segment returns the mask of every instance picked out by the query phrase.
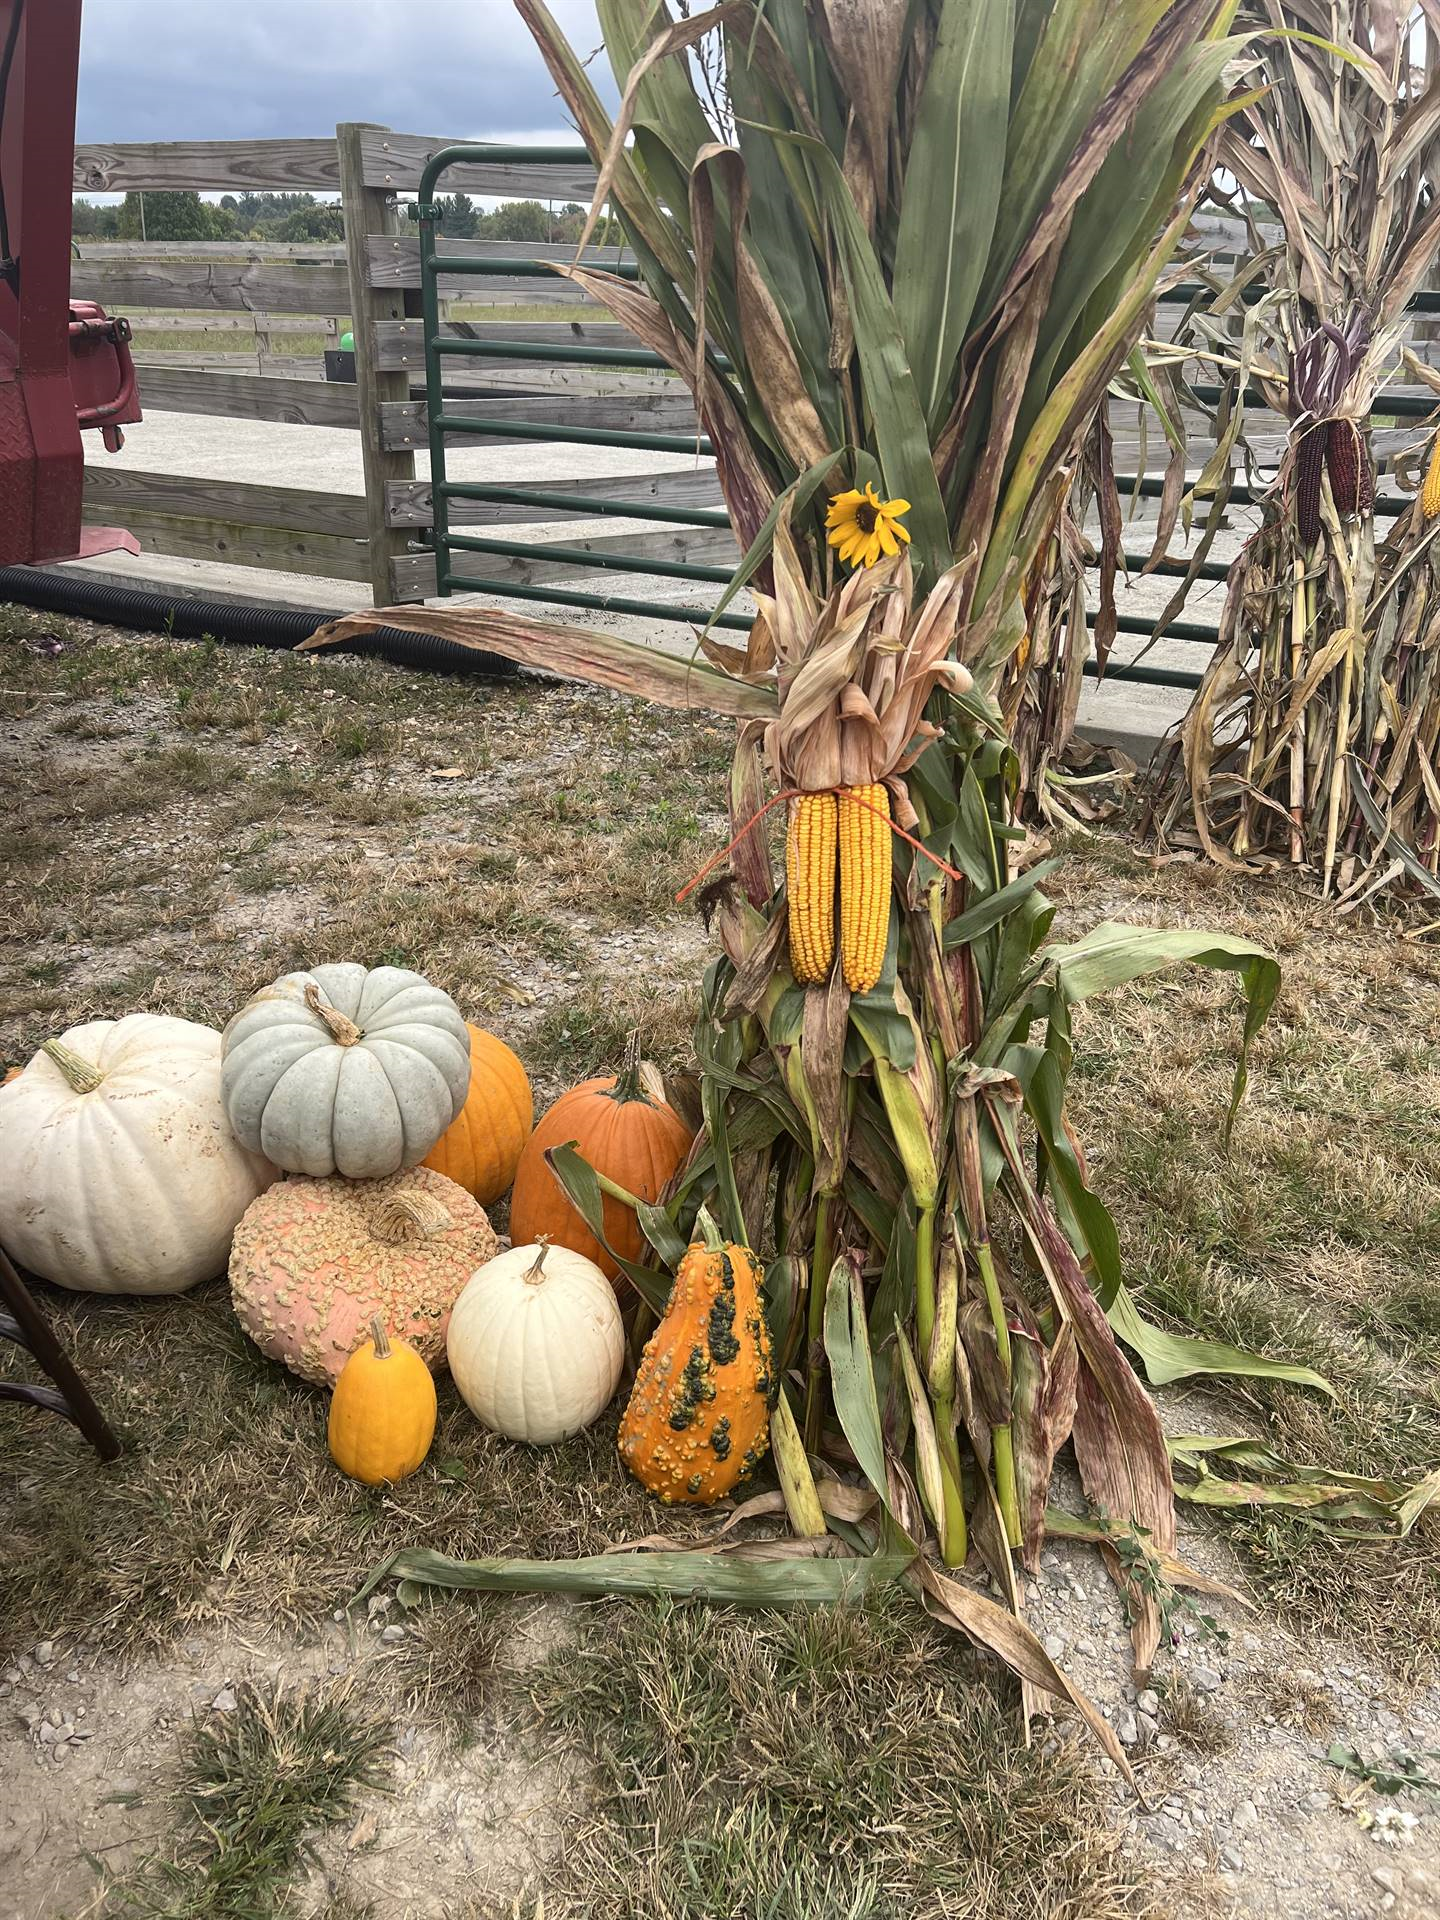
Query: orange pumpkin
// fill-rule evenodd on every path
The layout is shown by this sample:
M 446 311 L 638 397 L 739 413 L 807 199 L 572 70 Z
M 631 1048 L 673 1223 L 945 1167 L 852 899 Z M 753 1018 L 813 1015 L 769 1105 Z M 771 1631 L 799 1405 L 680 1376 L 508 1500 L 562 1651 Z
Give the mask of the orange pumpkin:
M 471 1083 L 462 1111 L 421 1164 L 455 1181 L 486 1207 L 498 1200 L 511 1187 L 533 1120 L 533 1098 L 524 1067 L 513 1051 L 497 1037 L 467 1022 L 470 1037 Z
M 511 1238 L 517 1246 L 547 1238 L 593 1261 L 614 1283 L 620 1276 L 620 1267 L 589 1230 L 543 1158 L 547 1148 L 572 1142 L 592 1168 L 639 1198 L 654 1202 L 690 1149 L 693 1135 L 677 1113 L 667 1103 L 649 1098 L 640 1082 L 637 1041 L 632 1041 L 620 1076 L 589 1079 L 561 1096 L 542 1117 L 523 1149 L 515 1178 L 510 1215 Z M 643 1260 L 647 1246 L 633 1209 L 607 1195 L 603 1199 L 605 1233 L 615 1251 L 630 1260 Z
M 742 1244 L 726 1243 L 703 1208 L 697 1222 L 701 1237 L 689 1247 L 679 1267 L 664 1317 L 644 1350 L 618 1436 L 620 1456 L 633 1475 L 663 1502 L 709 1505 L 744 1483 L 767 1450 L 773 1373 L 770 1342 L 760 1294 L 760 1277 L 753 1255 Z

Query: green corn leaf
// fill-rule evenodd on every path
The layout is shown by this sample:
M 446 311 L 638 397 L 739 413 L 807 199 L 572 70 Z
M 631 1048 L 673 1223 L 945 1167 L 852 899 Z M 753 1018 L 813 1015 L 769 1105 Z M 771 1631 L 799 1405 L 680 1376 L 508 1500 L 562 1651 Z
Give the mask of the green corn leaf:
M 1042 860 L 1002 887 L 990 893 L 945 926 L 943 944 L 948 948 L 970 944 L 1011 913 L 1052 873 L 1064 865 L 1063 857 L 1055 856 Z
M 1097 1195 L 1089 1188 L 1063 1124 L 1064 1086 L 1059 1064 L 1053 1055 L 1039 1048 L 1021 1047 L 1007 1052 L 1003 1064 L 1017 1075 L 1025 1094 L 1026 1109 L 1037 1129 L 1048 1170 L 1064 1202 L 1064 1208 L 1091 1259 L 1096 1289 L 1102 1307 L 1107 1310 L 1122 1287 L 1119 1242 L 1113 1219 Z
M 912 537 L 911 556 L 931 582 L 951 563 L 951 544 L 948 519 L 934 470 L 928 429 L 910 369 L 905 344 L 878 259 L 840 167 L 826 147 L 808 136 L 772 130 L 774 137 L 792 141 L 812 157 L 823 203 L 835 231 L 875 439 L 888 494 L 910 499 L 911 511 L 906 523 Z
M 951 0 L 942 13 L 909 152 L 896 244 L 893 289 L 896 315 L 909 353 L 920 404 L 933 430 L 942 425 L 951 405 L 956 365 L 967 334 L 992 241 L 1003 182 L 1015 0 Z
M 638 1264 L 619 1254 L 606 1237 L 604 1222 L 604 1196 L 593 1169 L 572 1141 L 546 1150 L 546 1158 L 561 1186 L 593 1235 L 615 1260 L 645 1301 L 658 1313 L 663 1313 L 669 1297 L 670 1275 Z M 641 1228 L 645 1232 L 645 1221 L 641 1218 Z
M 1275 1002 L 1281 979 L 1278 961 L 1261 947 L 1241 937 L 1189 929 L 1152 929 L 1105 922 L 1074 943 L 1047 949 L 1042 957 L 1053 976 L 1057 991 L 1069 1006 L 1096 994 L 1187 962 L 1238 973 L 1246 996 L 1245 1020 L 1226 1127 L 1227 1138 L 1247 1083 L 1249 1047 Z
M 403 1549 L 373 1571 L 355 1600 L 364 1599 L 388 1578 L 453 1591 L 569 1593 L 590 1596 L 668 1596 L 744 1606 L 780 1608 L 843 1604 L 898 1581 L 909 1562 L 899 1555 L 841 1558 L 746 1559 L 743 1549 L 729 1554 L 675 1551 L 603 1554 L 567 1560 L 484 1559 L 464 1561 L 423 1548 Z
M 1142 1315 L 1128 1290 L 1122 1283 L 1105 1309 L 1115 1335 L 1139 1356 L 1147 1378 L 1156 1388 L 1196 1376 L 1224 1376 L 1273 1380 L 1313 1388 L 1333 1397 L 1334 1389 L 1322 1375 L 1303 1365 L 1266 1358 L 1216 1341 L 1175 1334 L 1156 1327 Z
M 856 1460 L 876 1494 L 889 1510 L 889 1488 L 874 1372 L 867 1331 L 864 1293 L 859 1270 L 843 1257 L 835 1262 L 826 1282 L 823 1334 L 836 1414 Z

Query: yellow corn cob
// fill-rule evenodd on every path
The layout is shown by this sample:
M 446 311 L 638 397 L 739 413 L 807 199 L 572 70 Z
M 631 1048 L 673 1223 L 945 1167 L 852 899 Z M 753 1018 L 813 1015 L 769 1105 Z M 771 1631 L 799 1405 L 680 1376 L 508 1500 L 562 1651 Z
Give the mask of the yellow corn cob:
M 892 857 L 889 802 L 885 788 L 878 784 L 841 789 L 839 808 L 841 939 L 842 965 L 846 984 L 854 994 L 868 991 L 878 982 L 885 954 L 890 908 Z
M 791 804 L 786 853 L 790 961 L 796 981 L 802 984 L 816 984 L 827 978 L 833 958 L 835 939 L 835 884 L 837 845 L 837 802 L 833 792 L 805 793 Z
M 1440 515 L 1440 437 L 1437 437 L 1430 459 L 1424 481 L 1421 498 L 1423 519 L 1427 522 Z

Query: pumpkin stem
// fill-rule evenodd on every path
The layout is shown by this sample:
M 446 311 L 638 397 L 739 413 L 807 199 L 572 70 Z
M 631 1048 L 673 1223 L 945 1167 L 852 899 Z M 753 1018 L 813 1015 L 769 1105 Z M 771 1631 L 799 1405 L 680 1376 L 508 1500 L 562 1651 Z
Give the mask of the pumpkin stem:
M 613 1087 L 608 1090 L 609 1096 L 619 1104 L 642 1102 L 648 1105 L 653 1105 L 640 1080 L 640 1030 L 636 1027 L 628 1037 L 622 1067 Z
M 377 1358 L 384 1359 L 390 1357 L 392 1351 L 384 1325 L 379 1317 L 375 1316 L 369 1321 L 374 1353 Z
M 363 1030 L 335 1007 L 322 999 L 318 986 L 312 980 L 304 989 L 304 1002 L 308 1009 L 320 1019 L 335 1042 L 344 1048 L 354 1045 L 363 1037 Z
M 407 1190 L 388 1194 L 376 1204 L 370 1223 L 372 1235 L 386 1244 L 395 1245 L 449 1229 L 453 1224 L 451 1213 L 437 1196 L 423 1190 Z
M 42 1050 L 55 1064 L 72 1090 L 77 1093 L 87 1093 L 99 1088 L 105 1076 L 101 1070 L 59 1040 L 49 1039 L 42 1044 Z
M 709 1252 L 721 1251 L 727 1243 L 721 1231 L 707 1209 L 702 1205 L 698 1211 L 696 1225 Z
M 545 1277 L 542 1270 L 546 1256 L 550 1250 L 551 1238 L 547 1235 L 540 1235 L 537 1240 L 537 1250 L 535 1260 L 524 1276 L 526 1284 L 534 1286 L 542 1283 Z

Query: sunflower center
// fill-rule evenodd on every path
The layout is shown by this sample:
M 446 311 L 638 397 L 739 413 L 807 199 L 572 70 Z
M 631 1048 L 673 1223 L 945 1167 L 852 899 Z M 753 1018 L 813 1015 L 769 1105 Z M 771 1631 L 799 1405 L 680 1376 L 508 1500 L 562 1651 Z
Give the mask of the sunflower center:
M 866 502 L 862 502 L 855 507 L 855 522 L 859 529 L 867 535 L 874 532 L 877 522 L 877 508 Z

